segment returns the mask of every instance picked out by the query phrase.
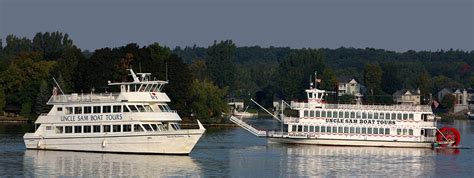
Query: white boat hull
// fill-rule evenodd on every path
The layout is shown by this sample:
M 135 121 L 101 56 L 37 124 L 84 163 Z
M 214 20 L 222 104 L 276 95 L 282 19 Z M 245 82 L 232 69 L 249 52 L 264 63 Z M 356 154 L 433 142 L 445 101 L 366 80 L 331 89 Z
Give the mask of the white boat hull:
M 326 139 L 304 138 L 291 138 L 273 137 L 269 137 L 268 141 L 275 143 L 298 144 L 307 144 L 320 145 L 343 146 L 356 146 L 379 147 L 397 147 L 420 148 L 432 148 L 433 143 L 427 142 L 420 142 L 398 141 L 385 141 L 363 140 L 354 140 L 332 139 Z
M 97 135 L 93 135 L 85 137 L 84 135 L 75 135 L 56 137 L 44 137 L 36 136 L 33 134 L 25 134 L 24 141 L 27 149 L 54 150 L 77 151 L 104 152 L 127 153 L 150 154 L 189 154 L 192 150 L 204 132 L 204 130 L 199 130 L 184 130 L 176 131 L 175 133 L 171 132 L 144 134 L 130 134 L 126 135 L 122 133 L 119 135 L 107 134 L 99 136 Z

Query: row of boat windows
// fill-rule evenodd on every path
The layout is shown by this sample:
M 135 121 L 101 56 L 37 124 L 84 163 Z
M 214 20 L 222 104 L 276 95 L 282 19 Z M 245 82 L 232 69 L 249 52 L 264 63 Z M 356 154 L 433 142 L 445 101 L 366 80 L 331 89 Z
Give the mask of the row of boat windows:
M 79 133 L 99 133 L 122 132 L 154 132 L 172 130 L 178 130 L 181 128 L 176 124 L 170 124 L 172 128 L 168 128 L 168 125 L 164 124 L 115 124 L 113 125 L 87 125 L 65 126 L 56 126 L 54 131 L 58 134 Z M 51 126 L 46 126 L 46 130 L 51 130 L 54 128 Z
M 111 106 L 82 106 L 68 107 L 64 107 L 65 109 L 65 114 L 83 114 L 102 113 L 111 113 L 132 112 L 154 112 L 154 111 L 150 105 L 113 105 Z M 158 105 L 158 106 L 162 112 L 171 112 L 171 110 L 168 105 Z M 57 111 L 63 111 L 63 107 L 57 107 Z
M 314 111 L 315 110 L 304 110 L 303 115 L 304 113 L 304 117 L 309 117 L 340 118 L 347 118 L 368 119 L 373 119 L 400 120 L 414 120 L 414 114 L 410 113 L 395 113 L 375 112 L 353 112 L 355 111 L 350 112 L 346 111 L 347 112 L 339 111 L 331 111 L 321 110 L 323 111 L 318 110 Z
M 348 127 L 326 126 L 320 126 L 296 125 L 292 125 L 292 131 L 295 132 L 299 132 L 320 133 L 340 133 L 361 134 L 369 134 L 390 135 L 390 128 L 383 128 L 361 127 Z M 396 130 L 398 136 L 399 135 L 413 135 L 413 129 L 402 129 L 400 128 Z

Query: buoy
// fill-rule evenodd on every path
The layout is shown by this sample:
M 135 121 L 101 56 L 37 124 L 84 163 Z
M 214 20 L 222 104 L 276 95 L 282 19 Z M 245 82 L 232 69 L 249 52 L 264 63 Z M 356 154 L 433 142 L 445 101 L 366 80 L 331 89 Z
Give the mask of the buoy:
M 439 129 L 437 133 L 436 134 L 436 139 L 438 144 L 442 147 L 447 147 L 447 146 L 451 147 L 455 147 L 459 145 L 461 138 L 460 133 L 457 129 L 450 127 L 444 127 L 440 129 Z

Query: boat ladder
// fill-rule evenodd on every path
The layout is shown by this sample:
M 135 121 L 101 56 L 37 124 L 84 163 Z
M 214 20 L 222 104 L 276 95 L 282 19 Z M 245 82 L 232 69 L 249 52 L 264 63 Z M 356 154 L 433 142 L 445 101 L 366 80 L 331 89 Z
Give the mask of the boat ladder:
M 246 123 L 240 119 L 234 116 L 231 116 L 230 119 L 230 121 L 234 123 L 258 137 L 265 137 L 267 136 L 267 132 L 262 130 L 259 130 Z

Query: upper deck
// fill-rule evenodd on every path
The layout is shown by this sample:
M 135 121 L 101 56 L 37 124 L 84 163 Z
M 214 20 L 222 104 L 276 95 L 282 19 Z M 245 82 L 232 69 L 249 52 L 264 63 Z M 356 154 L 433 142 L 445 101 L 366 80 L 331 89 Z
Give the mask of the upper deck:
M 134 81 L 128 82 L 111 83 L 109 80 L 108 85 L 112 86 L 116 85 L 120 85 L 120 93 L 101 93 L 97 94 L 93 93 L 87 94 L 77 94 L 77 93 L 57 95 L 53 89 L 53 94 L 49 100 L 47 104 L 53 105 L 56 104 L 88 103 L 102 103 L 125 102 L 170 102 L 170 99 L 165 93 L 161 92 L 164 86 L 168 81 L 155 80 L 151 80 L 151 73 L 134 73 L 132 69 L 128 69 Z
M 330 109 L 334 109 L 355 110 L 365 110 L 386 111 L 400 111 L 421 112 L 432 112 L 432 110 L 430 106 L 426 105 L 368 105 L 346 104 L 326 104 L 314 105 L 313 103 L 309 102 L 291 102 L 291 107 L 294 109 L 299 109 L 297 110 L 306 109 L 319 108 Z

